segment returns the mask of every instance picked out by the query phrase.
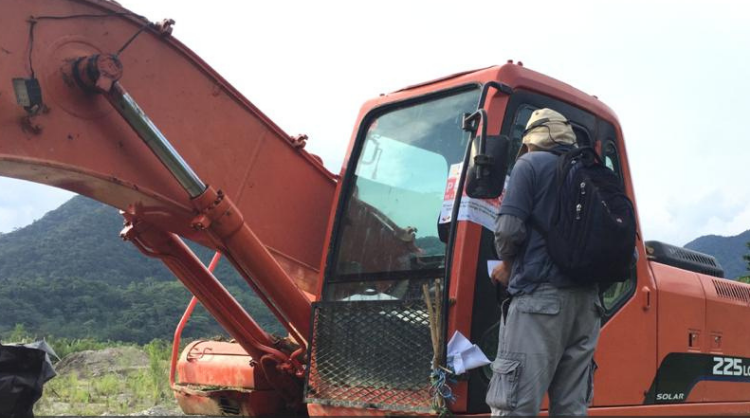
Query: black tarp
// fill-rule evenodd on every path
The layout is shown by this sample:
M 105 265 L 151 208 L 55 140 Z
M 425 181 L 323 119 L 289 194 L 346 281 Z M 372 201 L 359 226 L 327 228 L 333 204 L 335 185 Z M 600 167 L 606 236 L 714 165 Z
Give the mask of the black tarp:
M 49 356 L 57 357 L 51 347 L 44 341 L 38 341 L 33 343 L 18 345 L 0 345 L 0 417 L 33 417 L 33 404 L 42 397 L 43 384 L 56 375 Z

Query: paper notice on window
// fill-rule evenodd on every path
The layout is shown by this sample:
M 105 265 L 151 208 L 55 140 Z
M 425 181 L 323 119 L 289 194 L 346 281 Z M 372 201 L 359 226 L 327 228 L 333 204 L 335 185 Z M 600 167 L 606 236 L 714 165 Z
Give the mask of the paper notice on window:
M 479 224 L 488 229 L 494 231 L 495 225 L 495 221 L 498 215 L 502 197 L 493 199 L 476 199 L 468 197 L 464 191 L 459 209 L 458 218 L 459 221 L 467 221 Z M 459 179 L 461 174 L 462 163 L 458 163 L 450 166 L 440 217 L 440 224 L 451 222 L 452 213 Z

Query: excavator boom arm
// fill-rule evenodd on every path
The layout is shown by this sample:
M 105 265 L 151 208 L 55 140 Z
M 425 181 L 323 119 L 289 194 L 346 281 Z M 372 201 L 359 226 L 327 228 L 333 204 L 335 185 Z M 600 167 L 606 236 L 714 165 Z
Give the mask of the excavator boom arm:
M 309 325 L 311 295 L 317 287 L 318 271 L 336 179 L 315 156 L 310 155 L 200 59 L 170 35 L 169 21 L 157 26 L 107 0 L 7 0 L 0 14 L 0 54 L 4 56 L 0 70 L 0 175 L 33 181 L 73 191 L 121 209 L 129 225 L 122 235 L 150 255 L 159 257 L 198 297 L 207 307 L 253 356 L 273 355 L 276 361 L 284 361 L 283 355 L 268 345 L 273 341 L 248 317 L 232 314 L 225 306 L 241 309 L 219 284 L 207 288 L 193 285 L 210 282 L 211 273 L 197 263 L 177 235 L 223 252 L 287 328 L 297 344 L 304 347 Z

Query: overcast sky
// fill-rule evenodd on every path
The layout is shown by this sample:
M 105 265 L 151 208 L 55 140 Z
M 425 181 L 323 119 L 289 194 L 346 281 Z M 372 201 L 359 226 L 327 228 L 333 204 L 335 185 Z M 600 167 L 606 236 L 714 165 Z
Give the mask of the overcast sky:
M 747 173 L 750 139 L 746 121 L 750 119 L 750 4 L 741 1 L 553 2 L 466 1 L 278 2 L 163 0 L 120 0 L 124 6 L 153 20 L 175 18 L 174 35 L 197 53 L 289 134 L 308 133 L 308 150 L 321 156 L 329 169 L 338 173 L 361 103 L 378 94 L 459 71 L 519 60 L 527 67 L 563 81 L 600 98 L 618 114 L 623 127 L 645 240 L 655 239 L 681 245 L 704 234 L 736 235 L 750 228 L 750 190 Z M 71 197 L 69 193 L 14 180 L 0 179 L 0 233 L 24 226 Z

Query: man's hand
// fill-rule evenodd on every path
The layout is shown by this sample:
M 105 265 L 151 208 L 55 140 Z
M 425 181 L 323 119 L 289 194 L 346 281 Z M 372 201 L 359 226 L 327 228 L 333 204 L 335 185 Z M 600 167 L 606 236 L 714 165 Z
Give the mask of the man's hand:
M 506 287 L 508 287 L 511 270 L 511 264 L 504 261 L 501 261 L 493 270 L 491 276 L 491 280 L 496 283 L 499 283 Z

